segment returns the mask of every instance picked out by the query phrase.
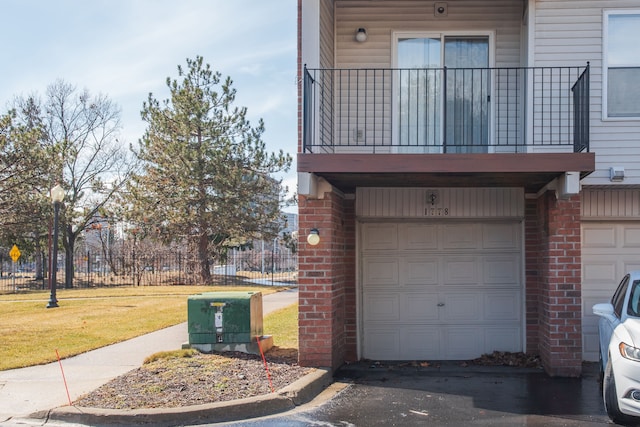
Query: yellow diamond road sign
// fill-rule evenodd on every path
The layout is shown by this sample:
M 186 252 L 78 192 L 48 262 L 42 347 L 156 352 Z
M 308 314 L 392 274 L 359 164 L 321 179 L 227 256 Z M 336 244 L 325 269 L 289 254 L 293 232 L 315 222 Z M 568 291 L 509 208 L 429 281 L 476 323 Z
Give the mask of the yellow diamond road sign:
M 14 245 L 9 253 L 10 256 L 14 262 L 17 262 L 21 254 L 20 250 L 18 249 L 17 245 Z

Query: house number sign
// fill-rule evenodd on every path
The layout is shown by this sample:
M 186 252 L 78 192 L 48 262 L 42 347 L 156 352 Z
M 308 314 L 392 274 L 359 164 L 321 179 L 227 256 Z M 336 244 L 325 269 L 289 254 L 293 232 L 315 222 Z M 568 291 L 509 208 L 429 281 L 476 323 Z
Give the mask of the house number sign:
M 438 217 L 449 216 L 451 210 L 447 207 L 443 207 L 439 206 L 440 196 L 438 190 L 431 190 L 427 191 L 426 198 L 425 216 Z
M 425 208 L 425 216 L 449 216 L 449 208 L 432 208 L 429 207 Z

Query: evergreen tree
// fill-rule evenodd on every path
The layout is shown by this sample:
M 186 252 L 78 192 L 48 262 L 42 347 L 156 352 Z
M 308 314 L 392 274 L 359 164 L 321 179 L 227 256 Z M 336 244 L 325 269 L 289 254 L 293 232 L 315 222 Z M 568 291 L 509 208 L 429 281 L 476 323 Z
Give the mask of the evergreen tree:
M 264 125 L 261 119 L 255 128 L 247 121 L 247 109 L 234 106 L 236 92 L 229 77 L 222 81 L 220 72 L 214 72 L 199 56 L 194 59 L 187 59 L 187 70 L 178 65 L 179 80 L 166 78 L 171 97 L 160 103 L 151 93 L 143 105 L 142 118 L 148 125 L 136 153 L 142 164 L 142 173 L 134 177 L 129 188 L 130 202 L 140 227 L 152 226 L 159 235 L 186 243 L 188 249 L 195 251 L 198 261 L 199 277 L 205 283 L 210 282 L 210 260 L 222 254 L 230 242 L 255 238 L 272 238 L 279 222 L 282 193 L 281 182 L 274 179 L 272 174 L 288 170 L 291 164 L 291 157 L 283 152 L 267 153 L 262 138 Z
M 51 204 L 48 196 L 49 180 L 51 173 L 51 147 L 46 145 L 45 128 L 41 120 L 40 109 L 36 98 L 30 97 L 25 99 L 15 99 L 13 108 L 0 118 L 0 241 L 7 247 L 17 244 L 20 248 L 24 258 L 30 254 L 34 254 L 37 266 L 36 271 L 36 279 L 42 279 L 42 262 L 43 242 L 47 234 L 47 226 L 51 211 Z

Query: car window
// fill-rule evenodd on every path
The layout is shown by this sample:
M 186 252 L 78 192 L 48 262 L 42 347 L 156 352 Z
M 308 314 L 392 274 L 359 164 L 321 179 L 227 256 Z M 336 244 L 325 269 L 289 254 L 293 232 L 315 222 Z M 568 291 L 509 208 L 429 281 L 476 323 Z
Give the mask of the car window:
M 628 286 L 629 280 L 629 275 L 626 275 L 621 282 L 618 287 L 611 301 L 614 308 L 614 312 L 618 318 L 621 318 L 624 302 L 625 297 Z
M 632 285 L 631 290 L 629 302 L 627 309 L 627 314 L 636 317 L 640 317 L 640 280 L 635 280 Z

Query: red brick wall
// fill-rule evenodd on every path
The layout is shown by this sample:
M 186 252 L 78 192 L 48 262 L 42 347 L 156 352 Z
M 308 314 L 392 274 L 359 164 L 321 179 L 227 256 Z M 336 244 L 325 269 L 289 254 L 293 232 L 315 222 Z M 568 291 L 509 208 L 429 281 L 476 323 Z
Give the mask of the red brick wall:
M 580 196 L 575 196 L 567 200 L 557 200 L 554 192 L 547 192 L 538 198 L 538 229 L 540 241 L 539 262 L 539 274 L 540 294 L 538 311 L 539 319 L 539 352 L 546 371 L 553 376 L 577 376 L 581 375 L 582 353 L 581 303 L 581 271 Z
M 345 309 L 345 300 L 355 301 L 355 254 L 349 249 L 355 247 L 355 232 L 353 222 L 353 202 L 345 200 L 335 192 L 326 193 L 324 199 L 308 199 L 301 195 L 299 199 L 299 229 L 300 233 L 299 254 L 299 362 L 301 366 L 329 367 L 335 369 L 342 365 L 345 360 L 346 346 L 347 341 L 355 343 L 355 310 L 349 309 L 347 315 Z M 320 243 L 315 246 L 308 245 L 306 237 L 312 228 L 318 228 L 320 235 Z
M 540 285 L 539 281 L 540 259 L 540 237 L 538 221 L 537 200 L 527 199 L 525 202 L 525 277 L 526 284 L 525 295 L 526 300 L 525 304 L 526 316 L 526 345 L 527 353 L 532 354 L 539 354 L 539 317 L 538 309 L 540 302 Z
M 344 326 L 345 334 L 345 352 L 344 361 L 354 362 L 358 360 L 357 353 L 357 326 L 356 303 L 356 234 L 355 207 L 355 199 L 350 200 L 345 200 L 344 213 L 344 254 L 343 258 L 345 285 L 345 322 Z

